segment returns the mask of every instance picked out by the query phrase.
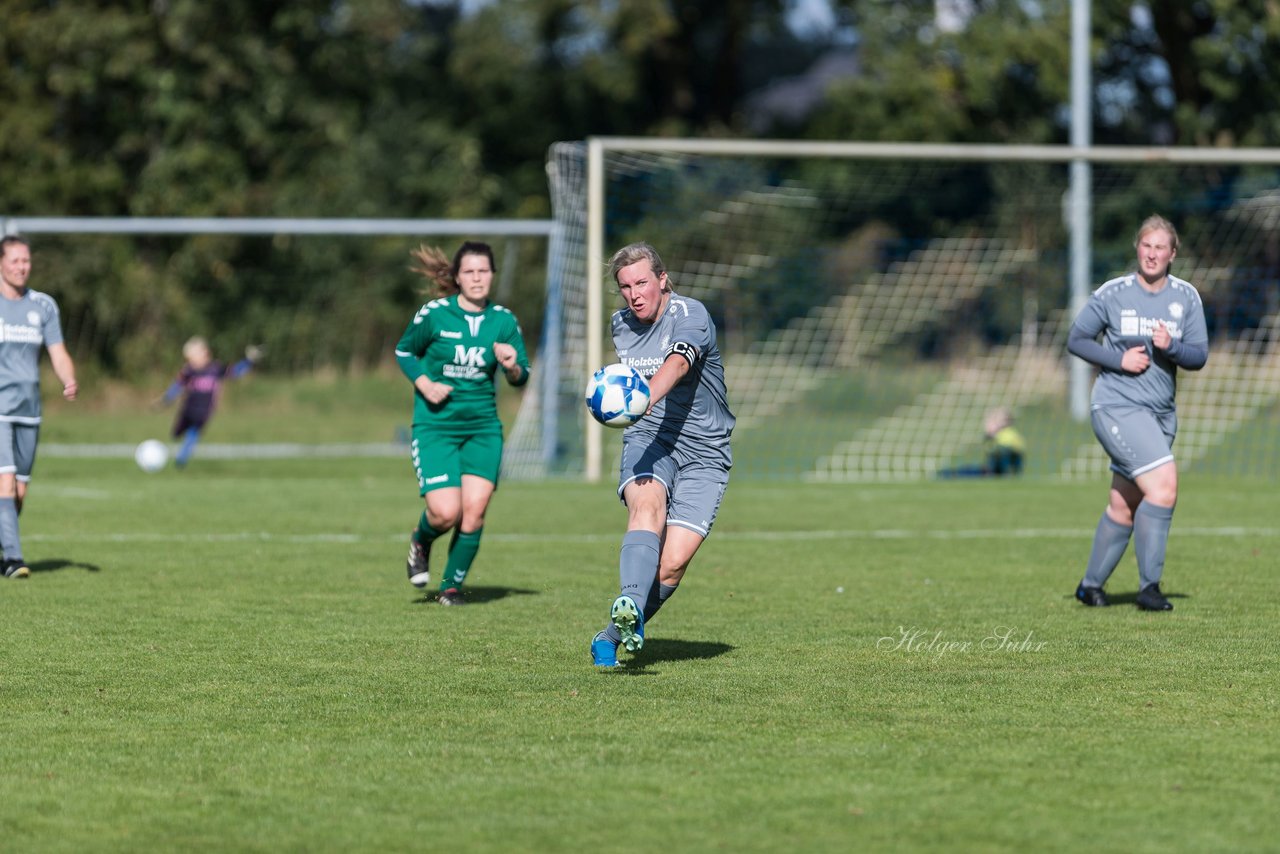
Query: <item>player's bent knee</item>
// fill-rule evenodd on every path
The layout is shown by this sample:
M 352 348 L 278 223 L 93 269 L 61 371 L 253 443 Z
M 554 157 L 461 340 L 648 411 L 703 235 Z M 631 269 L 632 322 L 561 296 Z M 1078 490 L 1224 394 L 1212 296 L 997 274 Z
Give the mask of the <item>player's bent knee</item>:
M 676 586 L 681 582 L 687 568 L 687 565 L 676 568 L 660 567 L 659 580 L 661 584 L 668 586 Z

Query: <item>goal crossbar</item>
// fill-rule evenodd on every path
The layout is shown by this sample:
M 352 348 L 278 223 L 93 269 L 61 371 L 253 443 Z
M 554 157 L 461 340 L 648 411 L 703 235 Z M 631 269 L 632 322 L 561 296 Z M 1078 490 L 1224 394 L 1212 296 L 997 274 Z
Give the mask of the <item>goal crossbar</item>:
M 445 219 L 283 218 L 153 217 L 18 217 L 0 217 L 0 233 L 111 234 L 135 234 L 328 235 L 374 236 L 383 235 L 456 235 L 487 234 L 491 235 L 549 237 L 555 229 L 554 220 L 530 219 Z

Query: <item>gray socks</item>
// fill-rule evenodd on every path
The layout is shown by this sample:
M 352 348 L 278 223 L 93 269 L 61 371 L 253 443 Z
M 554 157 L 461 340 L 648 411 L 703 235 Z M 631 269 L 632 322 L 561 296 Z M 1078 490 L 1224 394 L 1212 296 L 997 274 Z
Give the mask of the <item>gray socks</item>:
M 640 611 L 644 613 L 650 590 L 655 586 L 658 572 L 661 540 L 658 534 L 648 531 L 629 531 L 624 535 L 619 560 L 620 590 L 622 595 L 631 596 Z
M 1085 587 L 1102 588 L 1126 551 L 1133 528 L 1115 523 L 1104 510 L 1097 527 L 1083 583 Z
M 0 547 L 3 551 L 6 559 L 18 559 L 23 557 L 19 533 L 18 516 L 15 498 L 2 498 L 0 502 Z
M 644 612 L 644 618 L 647 623 L 660 609 L 665 603 L 674 593 L 678 589 L 678 585 L 669 585 L 658 583 L 657 586 L 656 595 L 651 594 L 645 607 Z
M 677 588 L 659 584 L 658 577 L 661 538 L 658 534 L 647 531 L 631 531 L 624 534 L 619 561 L 619 570 L 621 594 L 630 596 L 636 603 L 646 621 Z M 622 640 L 617 629 L 610 620 L 604 630 L 604 635 L 615 644 Z
M 1144 500 L 1138 507 L 1135 513 L 1133 530 L 1136 556 L 1140 575 L 1140 589 L 1144 589 L 1161 581 L 1165 561 L 1166 549 L 1174 508 L 1155 505 Z

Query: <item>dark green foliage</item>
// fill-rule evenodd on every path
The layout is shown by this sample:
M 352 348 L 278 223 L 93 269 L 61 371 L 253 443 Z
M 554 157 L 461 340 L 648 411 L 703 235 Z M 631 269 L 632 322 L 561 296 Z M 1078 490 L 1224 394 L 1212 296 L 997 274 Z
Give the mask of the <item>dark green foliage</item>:
M 595 135 L 784 135 L 840 139 L 1046 143 L 1067 140 L 1069 3 L 978 0 L 965 28 L 940 33 L 931 3 L 835 0 L 836 29 L 799 37 L 784 26 L 791 3 L 769 0 L 576 3 L 559 0 L 503 0 L 474 6 L 451 2 L 285 0 L 130 0 L 121 3 L 0 0 L 0 217 L 61 216 L 547 217 L 549 212 L 544 163 L 549 143 Z M 333 241 L 182 237 L 116 241 L 38 237 L 34 287 L 52 291 L 69 310 L 77 355 L 115 375 L 145 369 L 152 342 L 237 326 L 243 336 L 276 337 L 277 364 L 361 369 L 381 359 L 416 297 L 403 263 L 413 240 L 332 245 Z M 1263 0 L 1149 3 L 1150 15 L 1133 15 L 1128 0 L 1094 2 L 1095 137 L 1104 142 L 1275 145 L 1280 138 L 1275 85 L 1280 13 Z M 830 82 L 814 110 L 789 124 L 769 123 L 751 109 L 752 90 L 805 70 L 832 48 L 856 51 L 858 75 Z M 543 249 L 524 248 L 509 297 L 530 332 L 541 319 Z M 942 184 L 929 199 L 885 199 L 894 217 L 962 218 L 978 194 Z M 787 318 L 797 307 L 775 301 L 764 283 L 726 316 L 757 306 Z M 297 350 L 283 338 L 318 335 Z M 342 319 L 343 328 L 328 326 L 318 315 Z M 791 279 L 792 258 L 777 265 Z

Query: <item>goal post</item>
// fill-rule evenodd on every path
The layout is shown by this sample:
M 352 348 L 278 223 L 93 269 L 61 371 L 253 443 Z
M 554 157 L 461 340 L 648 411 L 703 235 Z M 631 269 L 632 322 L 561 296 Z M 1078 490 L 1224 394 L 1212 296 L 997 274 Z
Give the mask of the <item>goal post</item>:
M 565 385 L 557 394 L 575 429 L 559 424 L 560 472 L 600 479 L 605 446 L 617 437 L 587 419 L 579 398 L 585 378 L 610 357 L 604 323 L 618 301 L 603 265 L 613 247 L 646 239 L 662 252 L 677 290 L 706 302 L 719 327 L 733 405 L 741 421 L 735 436 L 735 467 L 746 476 L 842 481 L 930 478 L 981 453 L 983 411 L 998 406 L 1012 408 L 1029 440 L 1029 471 L 1052 477 L 1092 476 L 1106 467 L 1071 401 L 1071 362 L 1065 354 L 1065 334 L 1075 309 L 1100 282 L 1133 268 L 1132 234 L 1143 218 L 1158 211 L 1177 223 L 1184 241 L 1173 271 L 1199 287 L 1211 322 L 1213 354 L 1204 374 L 1182 378 L 1179 460 L 1213 471 L 1256 471 L 1257 455 L 1276 466 L 1261 437 L 1274 426 L 1277 383 L 1271 340 L 1277 320 L 1280 149 L 1226 149 L 960 145 L 604 137 L 552 146 L 548 165 L 556 220 L 565 233 L 561 308 L 582 313 L 581 324 L 567 323 L 562 357 Z M 1090 177 L 1090 234 L 1073 236 L 1069 202 L 1073 171 Z M 1084 294 L 1073 294 L 1068 275 L 1073 251 L 1092 274 Z
M 234 354 L 250 342 L 264 346 L 270 371 L 281 374 L 370 376 L 392 365 L 391 352 L 411 314 L 428 292 L 427 282 L 409 271 L 409 250 L 418 243 L 463 238 L 490 242 L 497 256 L 498 270 L 492 289 L 496 301 L 529 309 L 520 312 L 531 354 L 542 359 L 530 337 L 540 328 L 547 258 L 564 256 L 554 250 L 556 225 L 553 219 L 401 218 L 27 216 L 0 213 L 0 233 L 37 237 L 40 287 L 58 298 L 63 329 L 83 371 L 142 382 L 170 376 L 175 366 L 156 354 L 177 353 L 184 339 L 197 333 L 209 338 L 215 353 Z M 308 454 L 361 456 L 405 453 L 399 434 L 356 445 L 331 445 L 318 437 L 312 445 L 229 446 L 227 453 L 235 456 Z M 66 447 L 68 454 L 132 454 L 132 447 Z

